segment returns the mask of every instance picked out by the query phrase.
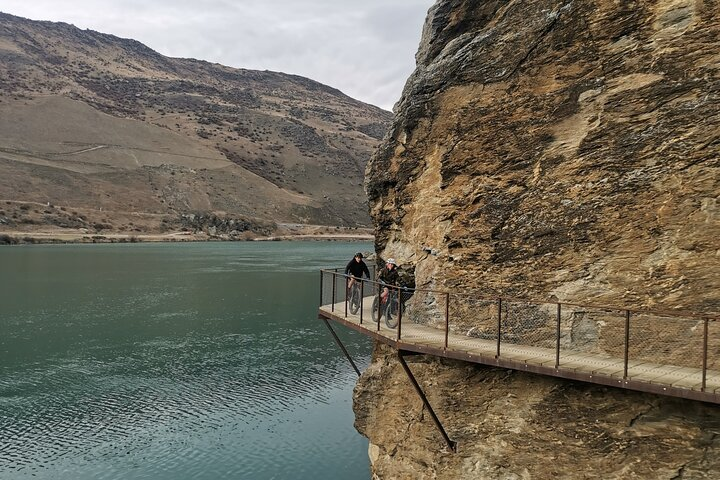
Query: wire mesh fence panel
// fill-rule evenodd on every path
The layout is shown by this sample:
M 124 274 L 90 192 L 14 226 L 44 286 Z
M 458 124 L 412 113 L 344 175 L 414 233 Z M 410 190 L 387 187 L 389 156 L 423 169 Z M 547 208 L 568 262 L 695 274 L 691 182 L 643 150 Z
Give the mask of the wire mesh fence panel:
M 372 297 L 376 295 L 378 291 L 378 284 L 372 281 L 363 278 L 362 283 L 362 296 L 366 298 L 368 297 Z
M 445 294 L 422 290 L 403 290 L 401 294 L 405 311 L 404 312 L 404 323 L 408 323 L 420 325 L 424 325 L 444 328 L 445 308 Z
M 624 312 L 620 310 L 614 310 L 584 307 L 562 304 L 560 315 L 560 356 L 579 353 L 597 355 L 603 357 L 624 358 L 625 336 L 625 319 Z
M 321 304 L 335 310 L 341 307 L 344 311 L 344 304 L 347 294 L 347 281 L 346 277 L 333 271 L 321 271 Z
M 398 292 L 398 298 L 403 310 L 402 314 L 408 321 L 413 317 L 409 317 L 409 315 L 412 315 L 412 310 L 409 306 L 414 295 L 416 291 L 409 289 L 400 289 Z
M 321 271 L 321 305 L 328 306 L 332 304 L 332 285 L 334 281 L 334 277 L 331 272 L 325 271 Z
M 382 305 L 379 300 L 384 292 L 384 287 L 381 283 L 375 282 L 366 282 L 366 286 L 370 295 L 373 298 L 368 300 L 368 303 L 373 306 L 373 310 L 377 311 L 380 307 L 381 310 Z
M 398 323 L 402 333 L 398 338 L 402 338 L 404 341 L 415 342 L 435 348 L 443 348 L 445 344 L 444 339 L 445 319 L 445 295 L 422 290 L 405 289 L 401 288 L 397 292 L 399 303 L 399 312 Z
M 713 371 L 713 375 L 720 376 L 720 321 L 710 320 L 708 323 L 708 334 L 707 357 L 707 369 Z
M 496 340 L 498 327 L 498 311 L 496 299 L 483 299 L 469 295 L 457 294 L 449 294 L 449 327 L 451 333 L 487 340 Z M 443 323 L 444 321 L 444 311 L 443 313 Z
M 702 368 L 703 362 L 704 320 L 700 319 L 695 319 L 640 313 L 631 314 L 629 341 L 629 359 L 656 364 L 698 368 Z
M 343 275 L 339 274 L 335 276 L 336 290 L 335 298 L 337 303 L 343 303 L 347 300 L 348 286 L 348 279 Z
M 549 348 L 554 349 L 556 345 L 556 312 L 557 308 L 556 304 L 544 304 L 516 301 L 504 301 L 501 324 L 501 343 Z

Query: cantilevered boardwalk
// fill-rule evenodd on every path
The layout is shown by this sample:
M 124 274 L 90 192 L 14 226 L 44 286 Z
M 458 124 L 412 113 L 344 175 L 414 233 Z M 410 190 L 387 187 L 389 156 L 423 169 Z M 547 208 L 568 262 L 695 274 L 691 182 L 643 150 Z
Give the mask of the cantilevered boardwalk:
M 504 316 L 502 299 L 497 299 L 497 332 L 478 339 L 470 328 L 464 335 L 451 328 L 451 311 L 457 311 L 449 294 L 428 291 L 437 298 L 447 298 L 444 308 L 435 309 L 446 318 L 426 324 L 413 323 L 413 315 L 401 315 L 398 327 L 388 328 L 383 320 L 374 322 L 372 312 L 373 293 L 377 291 L 377 284 L 368 281 L 363 284 L 364 297 L 361 310 L 352 315 L 345 299 L 345 277 L 335 271 L 327 270 L 322 272 L 321 299 L 319 318 L 339 323 L 395 348 L 400 352 L 421 353 L 599 384 L 720 404 L 720 373 L 718 356 L 720 329 L 715 328 L 716 318 L 701 316 L 697 318 L 686 315 L 674 319 L 668 314 L 660 314 L 660 320 L 637 326 L 632 324 L 630 311 L 618 310 L 626 313 L 620 318 L 615 336 L 618 346 L 611 355 L 590 347 L 586 352 L 560 348 L 561 342 L 567 342 L 571 332 L 561 331 L 561 304 L 557 305 L 557 326 L 554 338 L 546 338 L 541 347 L 536 342 L 522 343 L 521 339 L 534 337 L 508 334 L 510 322 Z M 673 356 L 679 349 L 677 343 L 693 355 Z M 547 330 L 547 324 L 536 320 L 532 328 Z M 633 355 L 635 345 L 649 353 Z M 670 334 L 667 325 L 670 320 L 676 320 Z M 647 316 L 649 312 L 633 313 L 633 317 Z M 607 321 L 598 319 L 597 324 L 606 326 Z M 520 317 L 516 320 L 515 329 L 523 321 Z M 522 317 L 522 310 L 516 310 L 515 316 Z M 663 341 L 673 342 L 663 349 Z M 524 332 L 531 330 L 525 323 Z M 656 335 L 652 330 L 654 324 L 657 329 Z M 608 342 L 600 338 L 596 342 Z M 524 301 L 525 306 L 533 303 Z

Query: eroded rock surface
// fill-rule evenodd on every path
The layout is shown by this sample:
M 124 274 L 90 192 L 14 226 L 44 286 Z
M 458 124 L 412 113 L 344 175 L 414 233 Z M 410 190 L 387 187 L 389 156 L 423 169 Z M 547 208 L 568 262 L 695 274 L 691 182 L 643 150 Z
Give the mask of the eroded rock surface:
M 429 11 L 414 73 L 407 82 L 391 131 L 368 165 L 366 183 L 376 230 L 376 248 L 380 257 L 393 257 L 415 271 L 417 288 L 472 290 L 490 297 L 500 295 L 572 303 L 718 315 L 720 311 L 720 210 L 720 2 L 708 0 L 631 1 L 499 1 L 439 0 Z M 716 406 L 456 363 L 425 362 L 415 365 L 450 432 L 462 442 L 459 456 L 441 452 L 442 442 L 395 359 L 380 352 L 358 385 L 355 402 L 358 429 L 370 438 L 374 472 L 382 478 L 711 478 L 718 475 Z M 615 355 L 622 343 L 609 344 L 602 334 L 616 328 L 613 338 L 621 336 L 621 327 L 578 315 L 564 320 L 563 340 Z M 690 340 L 678 335 L 667 351 L 685 359 Z M 431 318 L 437 302 L 418 293 L 413 300 Z M 710 345 L 711 357 L 718 358 L 720 332 L 712 324 Z M 470 321 L 462 326 L 467 335 L 482 336 L 484 326 Z M 658 351 L 647 335 L 638 348 Z
M 597 479 L 711 479 L 720 477 L 720 418 L 716 407 L 700 403 L 572 382 L 520 372 L 423 357 L 407 361 L 452 439 L 458 442 L 458 453 L 450 453 L 390 348 L 377 348 L 370 368 L 364 372 L 355 390 L 356 428 L 370 439 L 369 451 L 374 477 L 382 479 L 547 479 L 552 478 Z
M 682 308 L 705 312 L 720 312 L 718 265 L 720 129 L 720 4 L 715 1 L 491 1 L 477 2 L 440 0 L 430 11 L 417 59 L 418 67 L 406 85 L 391 132 L 368 166 L 366 185 L 376 226 L 378 250 L 417 267 L 418 286 L 474 288 L 489 292 L 617 305 Z M 429 256 L 421 248 L 430 247 L 439 254 Z

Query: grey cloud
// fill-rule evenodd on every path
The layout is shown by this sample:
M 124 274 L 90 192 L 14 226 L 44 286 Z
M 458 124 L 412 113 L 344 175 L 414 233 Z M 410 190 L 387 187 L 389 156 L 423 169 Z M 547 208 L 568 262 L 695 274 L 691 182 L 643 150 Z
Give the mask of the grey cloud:
M 267 69 L 302 75 L 332 86 L 355 98 L 389 109 L 399 98 L 404 83 L 414 67 L 414 60 L 424 17 L 433 0 L 368 0 L 361 2 L 346 0 L 177 0 L 173 1 L 107 0 L 103 1 L 81 0 L 58 2 L 51 0 L 3 0 L 1 11 L 38 20 L 64 21 L 75 25 L 138 40 L 165 55 L 196 58 L 240 68 Z

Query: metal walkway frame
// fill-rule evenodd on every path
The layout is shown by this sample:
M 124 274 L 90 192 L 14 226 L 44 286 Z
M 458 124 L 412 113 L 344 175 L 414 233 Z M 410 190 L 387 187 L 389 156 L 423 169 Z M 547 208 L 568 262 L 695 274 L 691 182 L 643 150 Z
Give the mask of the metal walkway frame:
M 720 404 L 720 330 L 714 329 L 711 343 L 710 325 L 720 319 L 716 316 L 679 312 L 634 311 L 620 307 L 581 306 L 564 303 L 536 302 L 524 299 L 500 298 L 483 300 L 492 303 L 496 311 L 494 339 L 474 337 L 451 331 L 451 292 L 423 291 L 443 300 L 444 318 L 433 326 L 414 323 L 407 319 L 401 301 L 396 316 L 397 324 L 391 328 L 381 322 L 379 312 L 373 311 L 370 295 L 377 295 L 381 285 L 365 279 L 360 284 L 361 300 L 359 308 L 349 308 L 345 287 L 348 277 L 335 269 L 321 271 L 319 319 L 324 321 L 343 352 L 359 375 L 359 370 L 330 325 L 331 321 L 349 328 L 397 350 L 399 361 L 450 449 L 456 452 L 456 444 L 450 439 L 404 359 L 408 355 L 424 354 L 583 382 L 699 401 Z M 568 307 L 609 310 L 622 313 L 617 326 L 616 344 L 623 347 L 620 356 L 565 350 L 561 350 L 561 315 Z M 538 305 L 553 306 L 554 347 L 509 342 L 506 334 L 508 310 L 507 305 L 513 302 Z M 663 352 L 672 351 L 673 345 L 657 345 L 651 322 L 633 324 L 634 319 L 654 315 L 678 321 L 678 328 L 693 332 L 694 338 L 683 340 L 697 348 L 703 357 L 692 358 L 691 366 L 670 363 Z M 631 330 L 636 334 L 641 326 L 646 337 L 652 340 L 651 349 L 658 347 L 652 358 L 631 355 L 630 346 L 642 339 L 631 337 Z M 471 296 L 455 294 L 458 302 Z M 665 332 L 666 341 L 676 341 Z
M 622 388 L 656 394 L 720 404 L 720 388 L 711 391 L 705 387 L 695 390 L 656 383 L 650 383 L 633 379 L 629 377 L 621 378 L 591 371 L 587 372 L 578 370 L 574 365 L 566 367 L 562 363 L 557 366 L 536 365 L 525 360 L 519 360 L 516 355 L 512 357 L 501 354 L 485 355 L 462 350 L 455 350 L 451 347 L 445 348 L 400 340 L 390 337 L 384 326 L 379 330 L 367 328 L 372 324 L 366 323 L 362 325 L 347 319 L 342 316 L 340 311 L 330 312 L 330 308 L 325 309 L 321 308 L 318 315 L 321 319 L 330 320 L 368 336 L 395 349 L 409 352 L 425 354 L 504 368 L 602 385 Z M 394 330 L 391 335 L 396 336 Z

